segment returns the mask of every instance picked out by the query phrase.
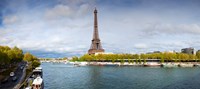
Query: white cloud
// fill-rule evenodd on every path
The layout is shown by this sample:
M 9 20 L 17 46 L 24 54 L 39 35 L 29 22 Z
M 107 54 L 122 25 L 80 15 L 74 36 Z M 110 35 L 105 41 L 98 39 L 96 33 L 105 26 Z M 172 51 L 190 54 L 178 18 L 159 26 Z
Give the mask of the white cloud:
M 137 49 L 145 49 L 149 47 L 145 44 L 141 43 L 137 44 L 136 44 L 133 46 Z
M 156 33 L 158 33 L 154 35 L 156 35 L 161 33 L 163 34 L 178 35 L 187 34 L 196 35 L 200 34 L 200 24 L 197 23 L 193 24 L 169 24 L 161 23 L 159 24 L 150 24 L 146 25 L 146 27 L 144 29 L 145 33 L 151 34 Z
M 90 4 L 86 4 L 84 3 L 77 7 L 71 6 L 70 8 L 70 5 L 59 4 L 52 8 L 47 9 L 45 13 L 45 18 L 50 20 L 54 19 L 52 20 L 59 19 L 64 19 L 62 18 L 68 19 L 72 19 L 80 17 L 85 17 L 83 16 L 88 15 L 89 11 L 91 10 L 91 6 L 88 5 Z
M 74 10 L 72 10 L 69 6 L 63 5 L 56 5 L 54 8 L 50 9 L 49 8 L 46 12 L 46 16 L 45 14 L 46 18 L 51 19 L 61 18 L 65 17 L 69 17 L 73 16 L 74 12 Z
M 19 20 L 19 18 L 15 15 L 13 16 L 5 16 L 3 19 L 3 24 L 6 25 L 17 23 Z
M 13 13 L 8 15 L 5 15 L 3 19 L 4 26 L 0 28 L 0 45 L 18 46 L 26 50 L 45 51 L 45 52 L 62 53 L 64 54 L 69 53 L 74 54 L 79 53 L 81 54 L 86 53 L 90 46 L 92 37 L 93 27 L 93 12 L 95 0 L 84 1 L 82 0 L 58 0 L 59 4 L 56 4 L 52 6 L 46 7 L 42 10 L 38 9 L 32 9 L 17 11 L 17 13 Z M 200 43 L 197 39 L 200 39 L 200 22 L 193 18 L 188 18 L 193 15 L 197 13 L 188 13 L 188 11 L 179 11 L 173 10 L 177 15 L 168 14 L 171 10 L 165 12 L 142 8 L 120 8 L 120 7 L 115 10 L 110 9 L 109 6 L 105 7 L 99 5 L 98 12 L 98 16 L 99 32 L 102 45 L 105 50 L 109 52 L 123 53 L 124 52 L 132 52 L 136 53 L 141 52 L 145 52 L 159 50 L 163 51 L 174 50 L 178 50 L 184 47 L 199 47 Z

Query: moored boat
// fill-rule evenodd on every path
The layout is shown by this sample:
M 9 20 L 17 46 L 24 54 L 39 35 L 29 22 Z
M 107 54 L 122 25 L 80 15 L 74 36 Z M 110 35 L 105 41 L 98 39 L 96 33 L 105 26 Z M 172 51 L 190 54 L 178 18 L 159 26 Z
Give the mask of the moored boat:
M 32 89 L 43 89 L 44 87 L 43 79 L 40 77 L 36 77 L 38 78 L 34 79 L 32 86 Z
M 152 62 L 153 63 L 148 63 L 144 64 L 144 66 L 149 67 L 158 67 L 162 65 L 160 63 L 156 63 Z
M 36 67 L 33 71 L 32 77 L 36 78 L 36 77 L 40 76 L 42 79 L 43 75 L 42 67 Z
M 175 63 L 162 63 L 162 67 L 178 67 L 179 64 Z
M 194 64 L 194 66 L 200 67 L 200 64 Z
M 180 63 L 179 66 L 182 67 L 194 67 L 194 64 L 186 63 L 188 64 L 184 63 Z

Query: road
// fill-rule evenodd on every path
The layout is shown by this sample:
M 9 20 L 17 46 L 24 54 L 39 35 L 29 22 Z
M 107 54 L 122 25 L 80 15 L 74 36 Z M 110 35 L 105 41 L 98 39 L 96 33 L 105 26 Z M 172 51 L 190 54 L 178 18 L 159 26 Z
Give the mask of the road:
M 14 77 L 9 77 L 8 80 L 9 81 L 5 83 L 0 85 L 1 86 L 0 89 L 13 89 L 15 86 L 16 85 L 19 83 L 21 78 L 23 74 L 23 69 L 19 68 L 22 66 L 20 65 L 24 65 L 27 63 L 23 62 L 19 62 L 21 63 L 18 63 L 18 66 L 15 72 L 14 71 L 16 78 L 17 76 L 17 80 L 16 81 L 12 81 L 12 78 Z

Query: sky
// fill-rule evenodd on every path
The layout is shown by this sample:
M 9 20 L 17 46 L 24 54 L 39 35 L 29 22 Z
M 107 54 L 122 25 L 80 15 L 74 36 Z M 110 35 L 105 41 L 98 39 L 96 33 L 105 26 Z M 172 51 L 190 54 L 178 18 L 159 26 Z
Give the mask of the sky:
M 30 52 L 39 57 L 55 58 L 77 56 L 87 53 L 88 49 L 90 48 L 93 32 L 94 19 L 93 12 L 96 6 L 98 13 L 98 25 L 99 33 L 102 45 L 106 52 L 121 53 L 143 53 L 157 51 L 179 51 L 183 48 L 192 47 L 196 50 L 200 50 L 200 0 L 0 0 L 0 45 L 8 46 L 12 47 L 16 46 L 24 50 L 24 52 Z

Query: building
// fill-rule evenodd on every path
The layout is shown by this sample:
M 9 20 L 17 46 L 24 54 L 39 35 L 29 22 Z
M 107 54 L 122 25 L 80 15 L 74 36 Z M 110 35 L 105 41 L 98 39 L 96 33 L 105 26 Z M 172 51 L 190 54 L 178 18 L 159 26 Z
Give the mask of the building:
M 94 14 L 94 29 L 92 43 L 90 49 L 88 50 L 88 54 L 94 54 L 100 52 L 100 53 L 104 52 L 104 49 L 102 47 L 99 36 L 98 29 L 97 15 L 97 11 L 95 7 Z
M 194 54 L 194 48 L 183 48 L 185 49 L 181 49 L 181 53 L 192 54 Z

